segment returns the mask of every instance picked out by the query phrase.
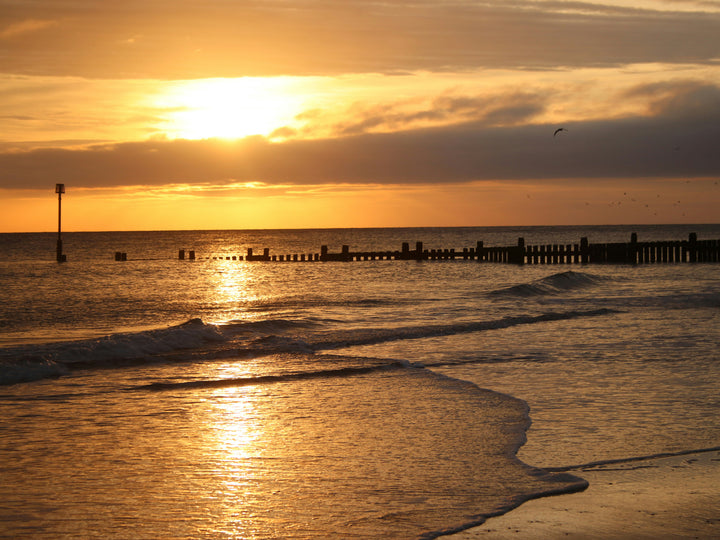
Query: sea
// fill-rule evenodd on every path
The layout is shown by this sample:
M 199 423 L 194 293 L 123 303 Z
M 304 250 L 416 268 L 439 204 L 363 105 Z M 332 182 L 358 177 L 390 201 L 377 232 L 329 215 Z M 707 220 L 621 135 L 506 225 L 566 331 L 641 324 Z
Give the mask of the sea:
M 433 249 L 516 245 L 520 236 L 529 245 L 628 241 L 634 231 L 640 240 L 720 239 L 720 224 L 708 225 L 109 232 L 63 232 L 64 263 L 56 263 L 56 233 L 0 234 L 0 538 L 164 538 L 323 539 L 436 538 L 476 526 L 531 499 L 551 495 L 566 497 L 589 486 L 578 465 L 705 450 L 720 447 L 720 269 L 719 263 L 517 265 L 458 259 L 437 261 L 269 262 L 237 260 L 248 253 L 299 254 L 328 251 L 400 250 L 403 241 Z M 195 251 L 195 260 L 179 259 L 180 250 Z

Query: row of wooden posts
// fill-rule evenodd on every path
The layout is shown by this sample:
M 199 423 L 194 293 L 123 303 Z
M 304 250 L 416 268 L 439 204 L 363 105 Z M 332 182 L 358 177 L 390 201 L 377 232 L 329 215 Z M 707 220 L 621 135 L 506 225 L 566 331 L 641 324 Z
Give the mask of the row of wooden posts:
M 643 264 L 647 263 L 720 262 L 720 240 L 698 240 L 695 233 L 690 234 L 688 240 L 640 242 L 634 232 L 629 242 L 591 244 L 587 238 L 582 238 L 579 244 L 560 244 L 526 245 L 523 237 L 519 238 L 516 246 L 489 247 L 479 240 L 474 248 L 452 249 L 424 249 L 423 242 L 417 242 L 413 250 L 408 243 L 403 243 L 400 251 L 350 251 L 349 246 L 343 245 L 340 253 L 330 253 L 327 246 L 322 246 L 320 253 L 277 255 L 271 255 L 268 247 L 259 255 L 252 248 L 247 248 L 247 255 L 220 255 L 204 257 L 206 259 L 248 261 L 291 262 L 403 260 L 474 260 L 485 262 L 520 264 L 559 264 L 606 263 Z M 178 255 L 179 260 L 196 260 L 196 251 L 180 249 Z M 126 253 L 116 252 L 116 260 L 127 260 Z

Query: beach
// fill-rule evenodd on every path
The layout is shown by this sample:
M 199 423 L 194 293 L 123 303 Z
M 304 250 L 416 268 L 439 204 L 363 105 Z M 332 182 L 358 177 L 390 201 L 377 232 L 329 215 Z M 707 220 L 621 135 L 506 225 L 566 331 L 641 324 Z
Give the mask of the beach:
M 484 538 L 498 540 L 528 538 L 545 540 L 566 539 L 593 539 L 616 540 L 639 539 L 708 539 L 720 537 L 720 515 L 717 510 L 720 497 L 720 452 L 714 451 L 622 464 L 611 465 L 573 472 L 589 481 L 589 487 L 583 492 L 528 501 L 509 513 L 491 518 L 484 525 L 450 536 L 458 540 L 470 540 Z

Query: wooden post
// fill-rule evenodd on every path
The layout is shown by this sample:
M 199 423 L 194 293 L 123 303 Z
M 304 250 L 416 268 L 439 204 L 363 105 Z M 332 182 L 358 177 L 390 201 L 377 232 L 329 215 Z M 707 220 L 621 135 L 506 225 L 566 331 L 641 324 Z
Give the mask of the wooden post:
M 631 235 L 631 239 L 630 244 L 628 248 L 628 256 L 630 264 L 637 264 L 638 260 L 638 238 L 637 233 L 633 232 Z
M 580 258 L 582 263 L 589 263 L 589 245 L 587 237 L 582 237 L 580 244 Z
M 513 254 L 508 262 L 509 262 L 521 265 L 525 264 L 525 242 L 524 237 L 519 237 L 518 242 Z

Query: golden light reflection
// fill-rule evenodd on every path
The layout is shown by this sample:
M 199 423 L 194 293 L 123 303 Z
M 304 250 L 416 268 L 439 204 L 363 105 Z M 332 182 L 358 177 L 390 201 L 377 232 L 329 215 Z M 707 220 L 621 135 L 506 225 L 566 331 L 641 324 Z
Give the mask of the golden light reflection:
M 256 416 L 252 396 L 255 392 L 255 388 L 251 386 L 233 387 L 213 390 L 214 410 L 212 429 L 215 437 L 217 450 L 225 455 L 224 461 L 228 462 L 228 467 L 234 466 L 247 457 L 257 454 L 257 450 L 253 448 L 253 443 L 259 435 L 256 423 Z M 242 374 L 236 373 L 235 378 L 241 378 Z
M 217 270 L 215 271 L 216 281 L 217 300 L 223 304 L 230 303 L 245 302 L 254 298 L 250 291 L 249 285 L 251 277 L 245 264 L 239 264 L 235 261 L 219 261 Z
M 247 262 L 232 260 L 233 256 L 237 257 L 241 252 L 242 248 L 238 247 L 224 253 L 217 253 L 218 260 L 210 261 L 207 267 L 208 277 L 213 286 L 214 292 L 210 297 L 215 306 L 216 322 L 220 323 L 230 321 L 246 320 L 255 318 L 257 314 L 247 308 L 263 298 L 262 288 L 258 286 L 259 276 Z
M 245 77 L 232 79 L 208 79 L 188 81 L 171 84 L 157 100 L 155 105 L 169 112 L 169 117 L 163 128 L 168 137 L 175 138 L 195 139 L 216 138 L 234 139 L 254 135 L 270 136 L 277 129 L 291 125 L 303 106 L 303 96 L 292 91 L 292 78 L 257 78 Z

